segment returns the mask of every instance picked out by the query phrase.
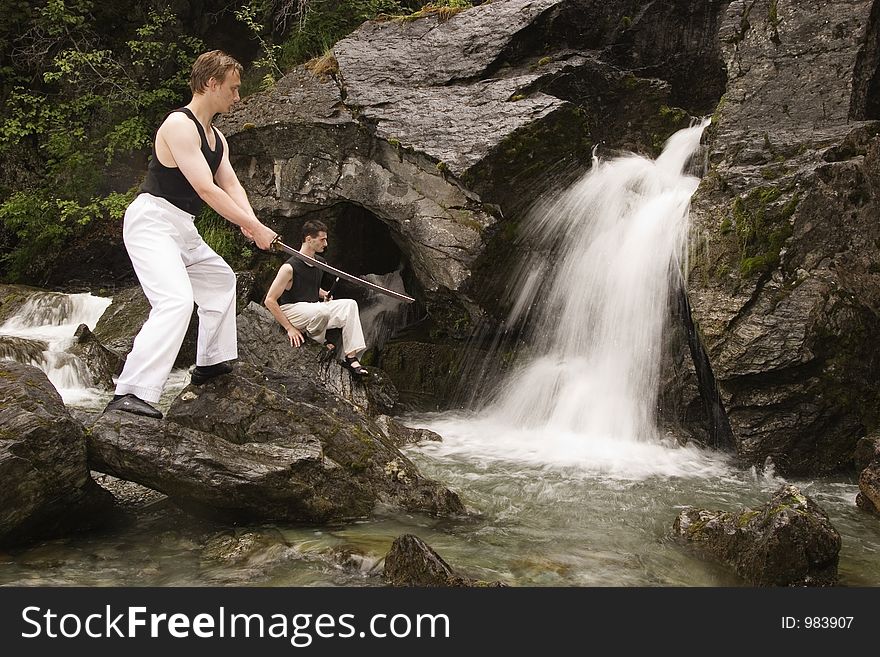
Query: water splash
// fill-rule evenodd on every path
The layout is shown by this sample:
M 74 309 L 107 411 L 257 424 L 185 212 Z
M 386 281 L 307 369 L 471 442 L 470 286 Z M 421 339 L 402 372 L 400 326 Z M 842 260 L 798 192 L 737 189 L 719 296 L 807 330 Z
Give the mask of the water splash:
M 88 293 L 77 294 L 45 293 L 41 292 L 31 296 L 14 317 L 6 321 L 0 328 L 0 353 L 3 357 L 36 366 L 43 370 L 66 403 L 77 403 L 95 395 L 91 389 L 94 384 L 86 366 L 75 356 L 67 352 L 74 340 L 74 333 L 81 323 L 92 329 L 111 302 L 110 298 L 96 297 Z
M 361 321 L 367 346 L 381 349 L 397 330 L 409 324 L 413 319 L 410 305 L 386 295 L 370 290 L 365 290 L 366 294 L 365 302 L 360 310 Z M 400 269 L 386 274 L 368 274 L 362 278 L 368 281 L 397 292 L 406 293 Z

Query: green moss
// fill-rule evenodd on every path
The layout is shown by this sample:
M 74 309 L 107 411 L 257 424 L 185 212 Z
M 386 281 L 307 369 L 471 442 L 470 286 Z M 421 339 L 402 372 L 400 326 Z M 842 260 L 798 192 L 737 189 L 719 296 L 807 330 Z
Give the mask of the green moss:
M 639 87 L 639 80 L 632 72 L 628 72 L 622 79 L 622 83 L 625 88 L 629 90 L 634 90 Z
M 627 16 L 623 16 L 619 23 L 619 29 L 624 30 L 629 29 L 632 25 L 633 21 L 631 17 Z
M 772 186 L 761 186 L 752 190 L 745 196 L 736 197 L 732 207 L 732 223 L 740 248 L 740 270 L 743 277 L 772 270 L 778 266 L 780 261 L 780 253 L 786 241 L 792 234 L 790 219 L 794 212 L 799 201 L 799 195 L 795 194 L 781 206 L 777 203 L 782 194 L 782 190 Z
M 745 527 L 752 520 L 759 515 L 761 511 L 751 510 L 750 511 L 746 511 L 740 514 L 737 519 L 737 526 L 741 528 Z
M 551 63 L 553 60 L 550 56 L 545 56 L 538 60 L 537 64 L 540 68 L 540 66 L 544 66 Z
M 726 103 L 726 94 L 720 98 L 712 115 L 711 120 L 711 124 L 714 126 L 719 124 L 722 112 L 724 107 Z

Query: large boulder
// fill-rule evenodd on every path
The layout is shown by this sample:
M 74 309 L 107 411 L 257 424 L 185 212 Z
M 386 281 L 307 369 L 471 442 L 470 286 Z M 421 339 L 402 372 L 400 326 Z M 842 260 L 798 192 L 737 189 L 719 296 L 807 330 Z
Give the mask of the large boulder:
M 876 90 L 877 30 L 875 3 L 865 0 L 839 0 L 818 4 L 807 11 L 795 3 L 761 0 L 730 2 L 718 34 L 729 80 L 709 131 L 710 169 L 694 199 L 689 284 L 693 315 L 712 365 L 741 457 L 752 463 L 763 463 L 769 456 L 782 474 L 820 474 L 848 468 L 857 439 L 880 423 L 880 356 L 875 346 L 880 338 L 880 230 L 876 200 L 880 186 L 880 145 Z M 685 398 L 679 405 L 685 409 L 693 404 Z
M 365 381 L 354 377 L 335 360 L 327 357 L 323 347 L 308 339 L 298 348 L 291 347 L 285 332 L 266 309 L 252 302 L 237 318 L 239 361 L 260 368 L 267 368 L 284 376 L 288 395 L 298 400 L 325 406 L 343 399 L 345 405 L 352 405 L 370 416 L 393 413 L 396 406 L 398 395 L 397 390 L 380 369 L 369 367 L 370 375 Z
M 786 485 L 774 493 L 770 501 L 758 508 L 729 512 L 690 508 L 681 512 L 674 522 L 673 533 L 676 538 L 701 553 L 732 566 L 738 575 L 751 584 L 759 586 L 819 586 L 834 585 L 837 581 L 837 569 L 841 538 L 824 511 L 811 499 L 794 486 Z
M 175 399 L 164 420 L 152 420 L 117 412 L 103 414 L 89 431 L 89 458 L 94 469 L 162 491 L 186 508 L 205 515 L 235 521 L 273 520 L 321 522 L 368 515 L 378 502 L 434 514 L 461 514 L 465 510 L 457 495 L 441 485 L 422 477 L 416 468 L 357 407 L 338 397 L 323 408 L 300 398 L 297 376 L 240 363 L 234 372 L 199 387 L 189 386 Z
M 859 470 L 859 492 L 856 498 L 856 505 L 869 512 L 880 516 L 880 436 L 880 432 L 875 432 L 859 441 L 854 456 L 855 467 Z
M 346 239 L 345 231 L 335 230 L 341 254 L 374 252 L 393 242 L 411 294 L 417 296 L 439 337 L 462 339 L 480 322 L 498 323 L 505 312 L 502 292 L 520 217 L 542 192 L 588 167 L 593 144 L 653 153 L 674 130 L 687 124 L 687 113 L 669 107 L 680 102 L 693 111 L 710 109 L 723 86 L 723 71 L 714 33 L 724 2 L 640 2 L 600 3 L 589 0 L 510 0 L 483 4 L 448 17 L 431 13 L 417 19 L 370 21 L 333 47 L 334 71 L 321 76 L 304 67 L 296 68 L 267 92 L 250 97 L 222 119 L 237 171 L 257 211 L 285 234 L 296 231 L 305 218 L 337 208 L 362 208 L 361 223 L 379 222 L 388 228 L 371 240 Z
M 42 371 L 32 366 L 9 361 L 0 361 L 0 481 L 0 544 L 8 545 L 95 527 L 103 523 L 113 505 L 113 497 L 92 480 L 87 463 L 85 438 L 82 425 L 71 417 L 57 392 Z

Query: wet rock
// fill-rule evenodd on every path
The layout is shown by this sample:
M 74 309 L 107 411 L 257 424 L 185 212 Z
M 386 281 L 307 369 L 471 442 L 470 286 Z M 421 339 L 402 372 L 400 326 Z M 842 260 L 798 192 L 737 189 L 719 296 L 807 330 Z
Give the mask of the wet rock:
M 859 508 L 874 514 L 880 516 L 880 463 L 874 462 L 859 473 L 859 487 L 860 491 L 856 497 L 856 503 Z
M 415 340 L 400 339 L 390 341 L 383 350 L 380 362 L 383 370 L 387 371 L 399 393 L 402 408 L 418 410 L 437 410 L 449 407 L 461 383 L 461 362 L 463 345 Z
M 93 469 L 143 485 L 166 494 L 177 504 L 196 514 L 231 522 L 263 520 L 314 521 L 367 515 L 371 507 L 369 499 L 355 482 L 346 481 L 341 468 L 323 460 L 319 445 L 306 437 L 298 442 L 294 437 L 284 446 L 261 443 L 235 444 L 209 434 L 163 420 L 155 420 L 118 412 L 103 414 L 91 428 L 88 436 L 89 462 Z
M 856 498 L 856 504 L 861 509 L 880 516 L 880 437 L 877 431 L 860 440 L 854 454 L 854 461 L 857 468 L 860 472 L 859 477 L 859 492 Z
M 867 467 L 872 461 L 880 459 L 880 431 L 876 431 L 859 440 L 853 454 L 853 461 L 857 470 L 861 470 Z
M 782 474 L 824 474 L 848 468 L 857 440 L 878 423 L 875 410 L 880 402 L 880 357 L 875 347 L 880 337 L 880 263 L 876 192 L 880 187 L 880 128 L 877 123 L 872 78 L 877 66 L 871 55 L 877 29 L 872 1 L 836 0 L 804 13 L 791 4 L 760 1 L 729 3 L 718 34 L 729 77 L 725 95 L 708 132 L 710 169 L 694 199 L 692 210 L 694 252 L 690 255 L 689 291 L 695 320 L 712 363 L 740 456 L 757 465 L 770 456 Z
M 208 567 L 216 563 L 225 565 L 236 564 L 251 569 L 273 564 L 281 560 L 297 554 L 278 530 L 268 529 L 262 530 L 235 529 L 216 534 L 207 540 L 202 549 L 202 564 Z
M 273 370 L 272 378 L 284 384 L 288 395 L 301 401 L 324 404 L 331 400 L 343 400 L 371 416 L 393 412 L 398 396 L 397 390 L 380 369 L 369 367 L 370 375 L 366 380 L 358 379 L 336 361 L 327 358 L 323 347 L 310 339 L 298 348 L 291 348 L 285 333 L 268 311 L 263 307 L 251 302 L 237 319 L 239 361 L 260 368 L 268 368 Z
M 113 388 L 113 376 L 121 371 L 124 360 L 116 353 L 104 347 L 91 331 L 86 324 L 80 324 L 75 333 L 75 341 L 69 351 L 84 363 L 92 381 L 93 385 L 108 388 Z
M 395 539 L 385 559 L 384 576 L 392 586 L 439 587 L 501 587 L 506 585 L 499 581 L 487 582 L 473 579 L 456 574 L 450 565 L 443 560 L 432 548 L 419 538 L 411 534 L 404 534 Z
M 290 395 L 286 382 L 296 378 L 240 363 L 232 374 L 221 376 L 199 387 L 188 386 L 173 403 L 164 420 L 153 420 L 118 412 L 103 414 L 88 432 L 89 460 L 94 469 L 159 490 L 192 512 L 225 521 L 273 520 L 318 522 L 367 516 L 378 502 L 435 514 L 452 514 L 465 512 L 459 497 L 441 485 L 422 477 L 415 466 L 390 444 L 375 425 L 344 400 L 333 399 L 326 409 Z
M 839 551 L 841 546 L 841 538 L 825 513 L 812 499 L 802 493 L 797 487 L 787 485 L 780 488 L 765 505 L 755 509 L 747 509 L 737 512 L 726 512 L 692 508 L 682 511 L 674 522 L 673 533 L 678 540 L 704 554 L 732 566 L 738 575 L 751 584 L 758 586 L 826 586 L 836 584 Z
M 14 360 L 19 362 L 38 365 L 44 361 L 44 351 L 48 350 L 48 345 L 45 341 L 32 339 L 23 338 L 15 336 L 0 336 L 0 359 Z
M 29 286 L 0 284 L 0 323 L 5 322 L 16 315 L 29 298 L 35 294 L 43 292 L 41 289 Z
M 275 445 L 307 445 L 319 455 L 322 462 L 340 469 L 339 479 L 358 489 L 359 500 L 358 511 L 348 516 L 363 515 L 364 505 L 369 510 L 376 501 L 397 507 L 437 514 L 460 514 L 465 510 L 457 495 L 440 484 L 423 478 L 414 464 L 397 450 L 373 421 L 361 413 L 358 408 L 328 394 L 307 402 L 294 392 L 299 388 L 298 375 L 289 373 L 282 374 L 241 364 L 235 372 L 200 387 L 190 386 L 181 393 L 168 411 L 168 420 L 216 436 L 232 443 L 252 445 L 257 442 Z
M 431 441 L 438 442 L 442 441 L 442 437 L 438 434 L 426 428 L 413 428 L 406 426 L 389 416 L 385 415 L 381 415 L 375 418 L 375 423 L 383 433 L 395 446 L 400 447 L 410 444 L 416 444 L 426 441 Z
M 86 459 L 86 447 L 82 425 L 71 417 L 58 394 L 43 372 L 35 367 L 9 361 L 0 361 L 0 482 L 0 544 L 20 544 L 69 532 L 89 529 L 102 525 L 112 517 L 113 497 L 91 479 Z

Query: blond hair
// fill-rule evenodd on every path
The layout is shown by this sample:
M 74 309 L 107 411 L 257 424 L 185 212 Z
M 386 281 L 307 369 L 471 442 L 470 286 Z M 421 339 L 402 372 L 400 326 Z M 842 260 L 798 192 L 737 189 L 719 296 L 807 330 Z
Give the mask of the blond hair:
M 236 70 L 241 77 L 243 66 L 231 56 L 220 50 L 213 50 L 203 53 L 198 57 L 193 65 L 190 80 L 190 87 L 193 93 L 201 93 L 206 89 L 211 78 L 223 82 L 230 70 Z

